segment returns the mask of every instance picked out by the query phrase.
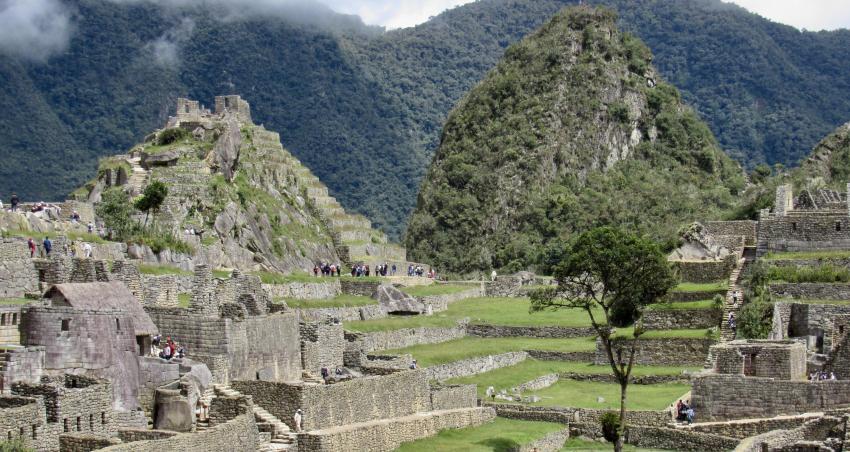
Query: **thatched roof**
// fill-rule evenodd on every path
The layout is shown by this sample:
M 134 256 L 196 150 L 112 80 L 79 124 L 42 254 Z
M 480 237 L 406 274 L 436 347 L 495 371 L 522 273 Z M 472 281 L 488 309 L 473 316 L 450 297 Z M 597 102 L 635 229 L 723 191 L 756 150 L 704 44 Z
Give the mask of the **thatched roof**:
M 43 296 L 52 300 L 52 305 L 56 307 L 71 307 L 78 309 L 100 310 L 104 309 L 125 311 L 133 320 L 136 335 L 154 334 L 158 331 L 156 326 L 143 308 L 139 301 L 122 282 L 73 283 L 53 285 Z

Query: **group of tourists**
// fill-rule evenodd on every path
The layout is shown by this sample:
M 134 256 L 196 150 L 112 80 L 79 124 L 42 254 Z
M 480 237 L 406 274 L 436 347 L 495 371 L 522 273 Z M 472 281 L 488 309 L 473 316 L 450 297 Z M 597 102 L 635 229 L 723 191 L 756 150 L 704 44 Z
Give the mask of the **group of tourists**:
M 329 370 L 327 367 L 322 367 L 320 371 L 321 376 L 323 380 L 324 384 L 329 384 L 330 378 L 331 378 Z M 338 379 L 344 376 L 344 372 L 340 366 L 335 369 L 335 377 Z
M 675 407 L 671 406 L 671 408 L 674 408 L 675 420 L 679 422 L 686 422 L 689 424 L 693 423 L 695 412 L 689 401 L 684 402 L 680 399 L 676 404 Z
M 64 242 L 64 246 L 63 251 L 65 255 L 72 257 L 76 257 L 77 253 L 77 242 L 73 240 L 69 242 Z M 43 252 L 43 257 L 50 257 L 51 253 L 53 250 L 53 242 L 49 237 L 45 237 L 41 244 Z M 38 246 L 35 240 L 31 236 L 27 241 L 27 246 L 31 258 L 35 258 Z M 91 243 L 87 242 L 83 242 L 82 246 L 81 246 L 84 258 L 93 258 L 93 247 Z
M 436 271 L 433 269 L 429 269 L 426 273 L 423 267 L 418 265 L 414 266 L 415 265 L 410 264 L 408 268 L 408 277 L 415 277 L 413 276 L 420 277 L 427 276 L 428 278 L 435 279 L 436 277 Z
M 820 371 L 816 371 L 809 374 L 808 379 L 810 381 L 818 381 L 833 380 L 837 380 L 837 378 L 833 372 Z
M 341 276 L 341 265 L 337 264 L 320 263 L 314 266 L 313 271 L 314 276 L 318 277 L 319 275 L 327 277 L 328 276 Z
M 386 277 L 387 276 L 395 276 L 397 268 L 395 264 L 391 266 L 385 263 L 377 266 L 375 271 L 377 275 Z
M 182 359 L 185 355 L 186 352 L 184 347 L 172 339 L 169 335 L 165 340 L 163 345 L 162 335 L 158 334 L 152 337 L 151 352 L 152 357 L 153 355 L 168 361 L 174 358 Z
M 370 269 L 369 265 L 365 264 L 358 264 L 353 266 L 351 270 L 351 277 L 369 277 L 371 273 L 370 274 Z

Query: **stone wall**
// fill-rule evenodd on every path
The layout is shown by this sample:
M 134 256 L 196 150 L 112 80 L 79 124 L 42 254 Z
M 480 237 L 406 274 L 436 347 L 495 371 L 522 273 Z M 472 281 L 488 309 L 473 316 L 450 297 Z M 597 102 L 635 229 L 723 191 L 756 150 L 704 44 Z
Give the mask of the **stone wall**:
M 710 347 L 717 341 L 713 339 L 677 338 L 660 338 L 656 339 L 639 339 L 634 363 L 641 365 L 704 365 Z M 594 364 L 601 365 L 608 363 L 608 358 L 601 341 L 597 338 Z M 625 352 L 623 356 L 629 356 Z M 630 344 L 631 340 L 625 343 Z
M 337 367 L 343 365 L 343 356 L 346 345 L 344 338 L 342 323 L 326 320 L 321 322 L 300 322 L 300 331 L 302 369 L 317 375 L 323 367 L 332 372 Z
M 142 408 L 148 412 L 153 412 L 154 404 L 154 396 L 156 389 L 167 383 L 174 382 L 180 378 L 180 365 L 176 362 L 169 362 L 156 357 L 147 357 L 139 359 L 139 369 L 140 373 L 139 378 L 141 385 L 139 393 L 139 402 Z
M 700 452 L 730 450 L 734 449 L 739 443 L 737 439 L 722 436 L 668 428 L 639 426 L 630 426 L 627 431 L 625 442 L 640 448 Z
M 105 452 L 160 452 L 170 450 L 178 450 L 182 452 L 230 452 L 239 450 L 250 451 L 257 450 L 259 443 L 259 432 L 252 413 L 241 415 L 226 423 L 212 427 L 202 432 L 180 434 L 164 439 L 137 441 L 114 446 L 101 450 Z
M 642 319 L 644 327 L 648 330 L 687 329 L 705 329 L 719 326 L 722 315 L 722 309 L 718 308 L 711 308 L 709 309 L 666 309 L 648 310 L 644 312 Z
M 20 344 L 19 324 L 21 320 L 22 305 L 0 305 L 0 344 Z
M 758 222 L 749 220 L 741 221 L 707 221 L 702 223 L 707 233 L 713 236 L 744 236 L 746 246 L 756 246 Z
M 664 299 L 665 301 L 676 302 L 690 302 L 708 300 L 712 300 L 719 295 L 725 299 L 727 292 L 726 288 L 721 290 L 698 292 L 670 292 Z
M 560 378 L 560 374 L 554 373 L 541 376 L 529 381 L 523 383 L 516 386 L 515 389 L 520 392 L 529 391 L 537 391 L 551 386 L 558 382 Z M 494 388 L 497 389 L 508 389 L 506 388 Z
M 149 276 L 144 277 L 144 303 L 146 306 L 171 307 L 178 307 L 178 296 L 180 292 L 176 277 L 173 275 Z
M 736 255 L 730 255 L 727 259 L 716 261 L 677 261 L 673 262 L 682 280 L 682 281 L 696 283 L 709 283 L 727 279 L 734 268 Z
M 67 433 L 59 436 L 59 449 L 62 452 L 88 452 L 101 449 L 121 443 L 120 439 L 93 434 L 79 432 L 81 433 Z
M 282 421 L 294 429 L 293 416 L 297 409 L 303 409 L 303 429 L 312 430 L 383 419 L 389 419 L 429 411 L 431 406 L 430 392 L 425 372 L 417 370 L 399 372 L 384 376 L 364 377 L 330 385 L 317 385 L 294 383 L 239 380 L 232 382 L 232 387 L 243 394 L 252 396 L 254 401 Z
M 316 282 L 292 282 L 281 284 L 263 284 L 263 287 L 271 297 L 276 298 L 311 299 L 332 299 L 342 293 L 342 287 L 338 278 L 316 278 Z
M 542 438 L 538 439 L 514 449 L 519 452 L 558 452 L 562 450 L 566 442 L 570 436 L 570 429 L 566 427 L 565 429 L 547 434 Z
M 850 219 L 846 210 L 842 212 L 795 212 L 786 216 L 773 214 L 761 215 L 758 230 L 758 240 L 768 251 L 804 251 L 834 249 L 850 249 Z
M 51 443 L 45 441 L 45 427 L 46 421 L 44 399 L 36 397 L 4 396 L 0 398 L 0 440 L 11 438 L 21 439 L 29 446 L 39 450 L 48 449 Z
M 488 408 L 468 408 L 466 409 L 433 412 L 426 415 L 417 415 L 395 418 L 386 421 L 348 426 L 331 430 L 304 433 L 298 435 L 298 452 L 364 451 L 379 452 L 389 452 L 398 448 L 402 443 L 433 436 L 444 430 L 478 426 L 493 420 L 496 412 Z
M 799 448 L 793 446 L 800 441 L 817 440 L 821 442 L 826 439 L 830 432 L 834 429 L 844 427 L 840 424 L 844 422 L 840 417 L 825 416 L 807 421 L 802 426 L 789 430 L 775 430 L 752 437 L 744 439 L 735 452 L 794 451 L 811 451 L 824 450 L 816 446 Z
M 0 298 L 22 298 L 26 293 L 39 291 L 39 276 L 32 260 L 30 259 L 25 240 L 0 238 Z
M 344 294 L 360 296 L 370 297 L 377 291 L 378 287 L 381 283 L 376 281 L 364 281 L 340 280 L 341 290 Z
M 788 298 L 810 300 L 850 300 L 850 284 L 812 283 L 770 283 L 769 290 L 772 297 L 780 299 Z
M 356 349 L 365 352 L 399 349 L 415 345 L 439 343 L 462 338 L 466 336 L 466 325 L 462 324 L 451 328 L 433 328 L 425 327 L 365 333 L 345 331 L 345 339 L 349 343 L 347 349 Z
M 459 292 L 441 295 L 421 296 L 415 297 L 417 300 L 430 307 L 432 312 L 440 312 L 446 310 L 450 304 L 466 299 L 480 297 L 484 296 L 484 289 L 481 285 Z
M 850 305 L 829 304 L 791 303 L 776 303 L 774 310 L 774 324 L 772 333 L 773 337 L 780 338 L 809 337 L 823 337 L 823 352 L 832 351 L 835 335 L 833 330 L 834 320 L 850 314 Z
M 728 342 L 716 345 L 711 348 L 711 353 L 714 363 L 714 370 L 719 374 L 742 375 L 757 377 L 774 378 L 782 380 L 804 380 L 806 376 L 806 347 L 801 343 L 791 341 L 773 342 L 752 340 L 754 341 L 738 341 Z
M 31 346 L 29 347 L 6 347 L 2 354 L 2 359 L 5 360 L 5 369 L 0 372 L 0 392 L 5 393 L 9 393 L 13 384 L 17 382 L 35 384 L 39 383 L 44 373 L 45 347 Z
M 720 422 L 698 423 L 680 427 L 681 429 L 694 432 L 712 434 L 731 438 L 742 439 L 766 433 L 775 430 L 791 430 L 796 428 L 808 421 L 820 416 L 809 414 L 808 415 L 779 417 L 764 419 L 754 419 L 750 420 L 744 419 L 733 422 Z
M 476 385 L 439 385 L 437 386 L 432 386 L 430 390 L 431 404 L 432 410 L 447 410 L 465 408 L 469 408 L 477 406 L 477 389 Z
M 522 287 L 522 280 L 520 277 L 512 276 L 498 276 L 495 281 L 487 282 L 485 284 L 485 295 L 489 297 L 511 297 L 518 296 Z
M 485 403 L 485 406 L 496 408 L 498 416 L 513 419 L 548 422 L 585 424 L 595 429 L 600 429 L 600 417 L 611 410 L 564 407 L 542 407 L 500 403 Z M 662 427 L 666 426 L 670 421 L 671 417 L 667 411 L 639 411 L 629 410 L 626 415 L 627 425 L 636 425 Z
M 527 359 L 529 353 L 523 352 L 511 352 L 495 355 L 482 356 L 425 368 L 429 380 L 433 380 L 442 381 L 455 378 L 480 374 L 492 370 L 517 364 Z
M 297 308 L 293 310 L 298 313 L 299 319 L 303 321 L 313 322 L 326 320 L 330 318 L 345 322 L 348 321 L 354 321 L 367 320 L 387 317 L 387 314 L 379 304 L 357 307 L 312 308 Z
M 789 415 L 833 409 L 850 405 L 850 380 L 841 380 L 812 382 L 806 381 L 789 381 L 764 378 L 723 375 L 700 376 L 694 379 L 691 400 L 700 421 L 716 421 L 747 418 L 765 418 L 780 415 Z
M 592 336 L 596 334 L 592 327 L 557 327 L 551 326 L 533 327 L 490 325 L 486 325 L 468 324 L 466 330 L 468 335 L 472 336 L 493 338 L 500 337 L 523 337 L 546 338 L 571 338 Z
M 539 360 L 548 361 L 557 361 L 580 362 L 585 363 L 594 361 L 596 354 L 594 351 L 580 352 L 562 352 L 538 350 L 527 350 L 529 357 Z

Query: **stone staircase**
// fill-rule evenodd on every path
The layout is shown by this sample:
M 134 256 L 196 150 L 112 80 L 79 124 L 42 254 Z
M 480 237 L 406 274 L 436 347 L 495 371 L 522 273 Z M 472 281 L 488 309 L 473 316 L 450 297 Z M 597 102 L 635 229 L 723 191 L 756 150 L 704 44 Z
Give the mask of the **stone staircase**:
M 322 384 L 324 383 L 322 379 L 314 374 L 308 371 L 302 371 L 302 380 L 304 383 L 313 384 Z
M 729 277 L 729 283 L 723 309 L 723 315 L 721 320 L 720 337 L 721 342 L 727 342 L 735 339 L 735 331 L 730 328 L 728 320 L 731 313 L 735 314 L 736 323 L 739 316 L 739 311 L 744 303 L 744 296 L 743 291 L 739 284 L 741 275 L 753 258 L 755 253 L 747 248 L 741 257 Z M 734 294 L 736 291 L 741 295 L 735 300 Z
M 294 449 L 297 441 L 297 436 L 286 424 L 263 408 L 256 404 L 252 404 L 252 408 L 257 425 L 261 432 L 269 432 L 271 436 L 270 442 L 261 445 L 256 452 L 263 452 L 282 451 Z M 214 384 L 213 388 L 216 396 L 238 397 L 242 394 L 226 385 L 218 384 Z
M 131 165 L 131 172 L 128 178 L 127 186 L 129 189 L 131 197 L 141 194 L 149 179 L 149 171 L 145 170 L 141 165 L 141 157 L 136 156 L 125 160 Z

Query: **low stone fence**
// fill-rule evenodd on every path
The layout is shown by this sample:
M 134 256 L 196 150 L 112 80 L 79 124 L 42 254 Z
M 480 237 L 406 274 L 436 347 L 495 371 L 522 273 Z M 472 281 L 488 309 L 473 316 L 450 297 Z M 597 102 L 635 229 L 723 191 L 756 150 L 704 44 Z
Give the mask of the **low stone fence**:
M 799 416 L 786 416 L 763 419 L 744 419 L 732 421 L 698 423 L 684 426 L 680 426 L 681 429 L 696 432 L 723 436 L 732 438 L 743 439 L 754 436 L 763 434 L 775 430 L 791 430 L 800 427 L 806 422 L 820 417 L 820 415 L 807 414 Z
M 470 298 L 480 297 L 484 296 L 484 291 L 482 287 L 478 286 L 459 292 L 441 295 L 422 296 L 414 297 L 427 306 L 431 306 L 432 312 L 439 312 L 447 310 L 450 304 Z
M 719 295 L 725 299 L 727 292 L 726 288 L 721 290 L 697 292 L 670 292 L 664 299 L 665 301 L 676 302 L 691 302 L 707 300 L 712 300 Z
M 64 433 L 59 435 L 59 450 L 63 452 L 88 452 L 101 449 L 121 443 L 119 439 L 97 434 L 80 432 Z
M 328 318 L 336 318 L 343 322 L 354 321 L 367 320 L 386 317 L 388 315 L 381 306 L 376 304 L 367 306 L 353 307 L 315 308 L 297 308 L 293 309 L 298 313 L 300 321 L 322 321 Z
M 771 296 L 775 299 L 780 298 L 787 298 L 817 300 L 850 300 L 850 284 L 812 283 L 772 283 L 768 286 Z
M 100 449 L 106 452 L 160 452 L 168 450 L 179 450 L 185 452 L 231 452 L 237 450 L 256 450 L 259 445 L 259 434 L 253 413 L 247 413 L 239 416 L 223 424 L 218 425 L 201 432 L 179 434 L 163 439 L 148 440 L 131 442 Z
M 691 380 L 689 375 L 681 374 L 683 375 L 657 375 L 635 376 L 631 376 L 630 384 L 641 385 L 649 385 L 669 383 L 686 383 Z M 603 383 L 618 383 L 614 375 L 610 374 L 586 374 L 570 372 L 566 373 L 562 373 L 557 376 L 561 379 L 568 379 L 578 381 L 585 381 Z
M 529 381 L 516 386 L 517 391 L 521 392 L 526 391 L 535 391 L 543 389 L 551 386 L 558 382 L 560 377 L 559 374 L 553 374 L 555 373 L 541 376 Z
M 642 319 L 644 327 L 648 330 L 687 329 L 704 329 L 719 326 L 722 315 L 722 309 L 718 308 L 711 308 L 709 309 L 666 309 L 648 310 L 643 314 Z
M 463 323 L 451 328 L 433 328 L 425 327 L 365 333 L 345 331 L 345 340 L 356 345 L 356 347 L 365 352 L 398 349 L 415 345 L 439 343 L 462 338 L 466 335 L 466 327 Z
M 332 299 L 342 293 L 342 287 L 338 278 L 316 278 L 316 282 L 292 282 L 281 284 L 263 284 L 263 287 L 269 295 L 274 298 L 315 299 Z
M 495 411 L 489 408 L 467 408 L 463 409 L 433 412 L 389 419 L 384 421 L 353 424 L 328 430 L 320 430 L 299 434 L 297 441 L 297 452 L 363 451 L 382 452 L 389 452 L 398 448 L 402 443 L 433 436 L 444 430 L 479 426 L 495 419 Z
M 639 339 L 634 363 L 641 365 L 703 365 L 711 347 L 716 341 L 715 339 L 679 338 L 654 338 L 650 339 Z M 608 363 L 608 358 L 601 341 L 597 338 L 594 363 L 600 365 Z M 623 345 L 629 344 L 630 340 Z
M 563 352 L 536 350 L 526 350 L 530 357 L 536 359 L 546 361 L 556 361 L 579 362 L 589 363 L 594 361 L 596 354 L 594 351 L 578 352 Z
M 430 392 L 432 411 L 477 407 L 477 385 L 472 385 L 443 385 L 431 386 Z
M 492 338 L 501 337 L 523 337 L 546 338 L 568 338 L 593 336 L 596 334 L 592 327 L 577 327 L 573 328 L 565 327 L 549 327 L 551 326 L 537 327 L 505 326 L 495 325 L 471 324 L 467 326 L 467 334 L 472 336 Z
M 494 403 L 484 402 L 485 406 L 493 407 L 496 411 L 498 416 L 514 419 L 575 424 L 582 424 L 596 428 L 600 428 L 600 419 L 603 414 L 612 410 L 565 407 L 542 407 L 503 403 Z M 626 416 L 628 425 L 636 425 L 662 427 L 666 426 L 671 420 L 671 415 L 666 411 L 644 411 L 628 410 Z
M 508 353 L 471 358 L 450 363 L 429 367 L 425 369 L 427 375 L 429 380 L 443 381 L 448 379 L 475 375 L 490 371 L 499 368 L 511 366 L 519 363 L 527 359 L 528 355 L 526 352 L 508 352 Z
M 738 439 L 722 436 L 661 427 L 635 426 L 629 426 L 626 433 L 625 442 L 641 448 L 698 452 L 709 451 L 727 451 L 735 449 L 739 443 Z
M 729 258 L 718 261 L 678 261 L 674 262 L 682 281 L 696 283 L 709 283 L 721 280 L 727 279 L 734 268 L 736 255 L 730 255 Z
M 570 428 L 566 428 L 562 430 L 550 433 L 543 437 L 530 443 L 511 449 L 511 452 L 559 452 L 570 437 Z
M 775 430 L 756 436 L 744 439 L 734 452 L 755 452 L 785 450 L 823 450 L 815 447 L 793 448 L 796 443 L 812 440 L 824 441 L 831 430 L 839 426 L 843 422 L 842 418 L 829 416 L 825 416 L 820 418 L 808 421 L 801 426 L 791 430 Z
M 366 281 L 362 281 L 340 280 L 341 289 L 342 293 L 350 295 L 370 297 L 376 292 L 381 283 L 380 282 Z

